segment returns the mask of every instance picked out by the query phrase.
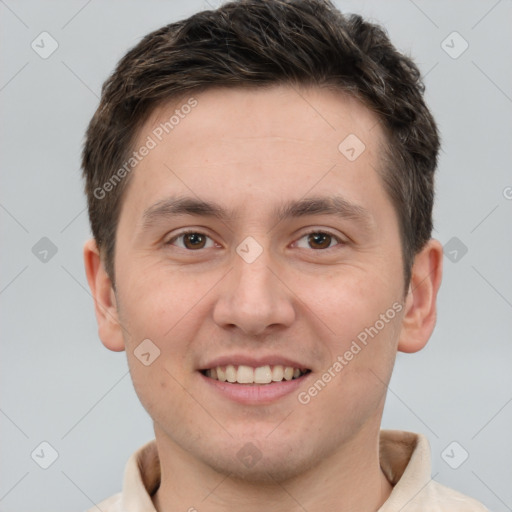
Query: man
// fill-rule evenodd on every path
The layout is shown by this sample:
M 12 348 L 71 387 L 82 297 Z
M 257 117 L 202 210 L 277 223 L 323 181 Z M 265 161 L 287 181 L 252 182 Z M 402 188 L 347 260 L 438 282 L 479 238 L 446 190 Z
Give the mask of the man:
M 345 17 L 324 0 L 248 0 L 226 4 L 217 10 L 203 12 L 149 34 L 123 58 L 103 88 L 101 101 L 88 129 L 82 158 L 93 238 L 84 247 L 86 273 L 94 297 L 101 341 L 112 351 L 126 351 L 135 390 L 153 420 L 156 440 L 139 449 L 128 462 L 122 492 L 97 505 L 102 511 L 299 511 L 483 511 L 483 505 L 431 480 L 428 442 L 421 434 L 380 430 L 382 410 L 397 351 L 416 352 L 425 346 L 435 326 L 437 293 L 441 282 L 442 246 L 431 238 L 434 172 L 439 148 L 438 130 L 423 100 L 419 72 L 413 62 L 396 51 L 382 30 L 357 16 Z

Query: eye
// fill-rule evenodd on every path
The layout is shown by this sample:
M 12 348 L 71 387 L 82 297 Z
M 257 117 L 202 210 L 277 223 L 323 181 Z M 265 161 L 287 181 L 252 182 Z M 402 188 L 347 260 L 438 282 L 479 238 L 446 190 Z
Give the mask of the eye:
M 183 232 L 173 237 L 166 242 L 166 245 L 175 245 L 183 249 L 191 250 L 195 250 L 213 247 L 214 243 L 212 239 L 206 235 L 202 233 L 194 231 L 186 231 L 188 232 Z
M 307 233 L 300 238 L 296 243 L 296 246 L 300 248 L 311 248 L 317 250 L 322 250 L 329 249 L 337 245 L 343 245 L 344 241 L 340 238 L 330 233 L 321 231 L 316 231 Z M 300 241 L 305 240 L 305 243 Z

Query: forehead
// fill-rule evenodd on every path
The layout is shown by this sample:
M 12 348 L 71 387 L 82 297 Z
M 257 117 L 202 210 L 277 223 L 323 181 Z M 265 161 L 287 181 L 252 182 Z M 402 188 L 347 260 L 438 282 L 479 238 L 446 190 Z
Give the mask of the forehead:
M 276 136 L 318 141 L 323 139 L 327 143 L 338 140 L 345 130 L 350 129 L 371 145 L 372 140 L 382 137 L 378 116 L 368 108 L 358 99 L 344 91 L 326 87 L 285 85 L 284 84 L 261 87 L 214 87 L 198 93 L 183 94 L 178 98 L 163 103 L 155 108 L 140 131 L 139 136 L 155 132 L 157 137 L 169 139 L 173 136 L 190 137 L 187 143 L 192 143 L 202 135 L 214 136 L 220 133 L 239 137 Z
M 359 101 L 343 92 L 319 87 L 301 88 L 289 86 L 275 86 L 271 88 L 213 88 L 197 94 L 183 95 L 156 108 L 138 133 L 135 149 L 147 146 L 151 148 L 138 164 L 131 178 L 138 193 L 130 198 L 143 209 L 168 195 L 185 192 L 204 197 L 214 192 L 226 201 L 235 202 L 240 195 L 281 199 L 283 194 L 304 195 L 308 189 L 323 187 L 328 191 L 334 175 L 345 180 L 347 184 L 361 184 L 369 190 L 378 179 L 376 173 L 380 160 L 381 143 L 383 139 L 378 117 Z

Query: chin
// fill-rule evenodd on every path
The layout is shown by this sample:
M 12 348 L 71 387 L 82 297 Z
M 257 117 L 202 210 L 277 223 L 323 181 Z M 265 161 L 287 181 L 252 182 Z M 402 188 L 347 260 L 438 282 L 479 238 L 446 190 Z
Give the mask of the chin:
M 259 451 L 254 444 L 247 442 L 241 449 L 234 453 L 232 457 L 219 456 L 213 459 L 209 457 L 204 462 L 217 472 L 236 480 L 250 484 L 273 484 L 286 482 L 302 474 L 313 467 L 319 462 L 320 456 L 313 453 L 308 457 L 304 452 L 300 453 L 296 450 L 290 447 L 286 449 L 281 445 L 281 450 L 270 446 Z

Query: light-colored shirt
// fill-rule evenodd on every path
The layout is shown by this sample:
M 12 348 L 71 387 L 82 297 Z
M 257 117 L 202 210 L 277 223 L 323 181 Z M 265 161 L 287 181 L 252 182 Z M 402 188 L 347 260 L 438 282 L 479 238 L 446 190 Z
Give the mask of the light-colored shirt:
M 380 466 L 393 488 L 389 497 L 377 512 L 490 512 L 483 505 L 474 499 L 442 485 L 432 479 L 431 472 L 430 446 L 426 437 L 422 435 L 403 431 L 380 430 Z M 138 449 L 128 460 L 125 471 L 122 491 L 98 504 L 98 508 L 92 508 L 87 512 L 95 512 L 99 509 L 103 512 L 156 512 L 151 497 L 157 490 L 160 484 L 160 465 L 155 439 Z

